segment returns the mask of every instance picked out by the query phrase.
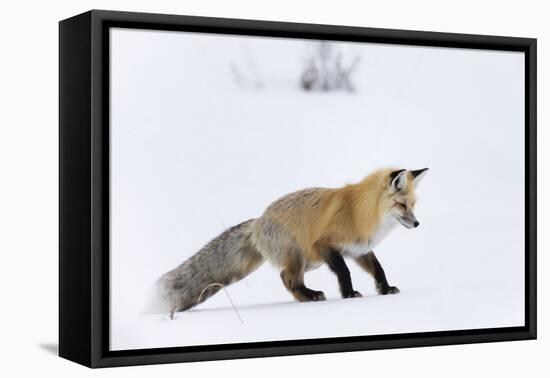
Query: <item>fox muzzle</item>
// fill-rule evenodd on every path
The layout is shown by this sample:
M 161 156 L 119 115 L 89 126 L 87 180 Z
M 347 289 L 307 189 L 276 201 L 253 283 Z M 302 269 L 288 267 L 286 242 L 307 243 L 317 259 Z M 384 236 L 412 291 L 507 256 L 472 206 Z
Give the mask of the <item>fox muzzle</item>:
M 398 221 L 405 227 L 409 229 L 418 227 L 420 223 L 419 222 L 414 215 L 415 214 L 409 213 L 411 214 L 406 214 L 403 216 L 397 216 Z

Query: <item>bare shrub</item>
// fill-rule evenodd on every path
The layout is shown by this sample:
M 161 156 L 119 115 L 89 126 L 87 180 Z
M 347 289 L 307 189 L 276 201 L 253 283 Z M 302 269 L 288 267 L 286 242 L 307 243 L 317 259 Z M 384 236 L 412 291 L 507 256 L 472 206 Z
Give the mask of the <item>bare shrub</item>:
M 310 91 L 332 91 L 341 90 L 351 92 L 355 91 L 355 87 L 352 80 L 352 74 L 360 63 L 360 58 L 358 55 L 354 56 L 345 63 L 342 52 L 337 50 L 334 45 L 326 41 L 323 41 L 315 44 L 312 52 L 305 60 L 304 68 L 301 75 L 300 83 L 303 90 Z

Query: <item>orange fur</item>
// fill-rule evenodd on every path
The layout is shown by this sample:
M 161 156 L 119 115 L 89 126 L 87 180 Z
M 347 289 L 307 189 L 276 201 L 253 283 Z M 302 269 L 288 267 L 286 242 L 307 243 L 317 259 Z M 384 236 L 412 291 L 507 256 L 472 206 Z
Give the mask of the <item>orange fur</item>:
M 268 209 L 269 216 L 287 229 L 296 241 L 302 252 L 306 261 L 317 262 L 323 259 L 322 253 L 330 247 L 369 239 L 380 223 L 383 214 L 395 204 L 394 196 L 389 189 L 390 174 L 397 169 L 382 169 L 371 174 L 357 184 L 349 184 L 341 188 L 331 189 L 320 188 L 312 189 L 315 195 L 311 195 L 297 205 L 290 203 L 283 202 Z M 414 202 L 414 197 L 412 179 L 409 179 L 406 186 L 399 194 L 407 202 Z M 287 197 L 296 199 L 300 192 L 292 193 Z

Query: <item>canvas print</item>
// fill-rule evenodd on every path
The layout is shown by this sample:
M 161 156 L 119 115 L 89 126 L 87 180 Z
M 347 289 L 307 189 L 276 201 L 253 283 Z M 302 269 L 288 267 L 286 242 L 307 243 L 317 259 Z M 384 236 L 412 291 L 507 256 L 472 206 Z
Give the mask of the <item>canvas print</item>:
M 486 50 L 167 31 L 110 28 L 110 137 L 109 349 L 121 350 L 379 335 L 524 326 L 525 322 L 525 246 L 524 53 Z

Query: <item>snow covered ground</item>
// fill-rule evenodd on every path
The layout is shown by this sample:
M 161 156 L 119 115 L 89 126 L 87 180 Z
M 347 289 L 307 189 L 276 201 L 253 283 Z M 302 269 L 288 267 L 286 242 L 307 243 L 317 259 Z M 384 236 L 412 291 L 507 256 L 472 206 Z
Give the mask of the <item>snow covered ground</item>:
M 240 37 L 218 37 L 180 33 L 118 30 L 112 32 L 111 99 L 111 346 L 112 350 L 328 337 L 513 326 L 524 324 L 523 135 L 523 54 L 517 53 L 362 44 L 337 44 L 345 54 L 361 54 L 361 63 L 354 77 L 357 92 L 305 93 L 298 87 L 302 61 L 311 45 L 307 41 Z M 178 314 L 174 321 L 163 315 L 141 315 L 155 279 L 196 252 L 200 247 L 227 227 L 260 214 L 270 202 L 291 191 L 312 186 L 334 187 L 359 180 L 377 167 L 432 168 L 418 189 L 417 217 L 421 224 L 417 230 L 398 229 L 375 250 L 391 283 L 402 289 L 400 295 L 376 296 L 371 278 L 349 261 L 354 287 L 364 294 L 364 298 L 340 300 L 336 278 L 325 266 L 305 275 L 308 287 L 326 292 L 329 301 L 319 303 L 295 303 L 283 287 L 277 271 L 267 263 L 245 279 L 227 288 L 244 323 L 238 319 L 223 291 L 194 310 Z M 235 81 L 235 66 L 241 79 Z

